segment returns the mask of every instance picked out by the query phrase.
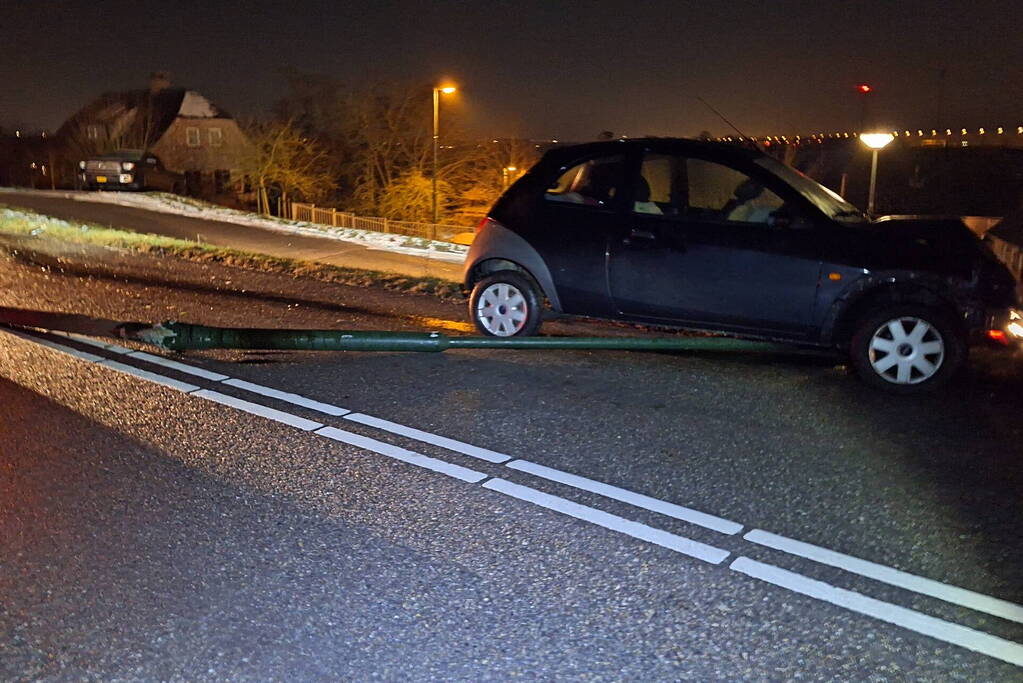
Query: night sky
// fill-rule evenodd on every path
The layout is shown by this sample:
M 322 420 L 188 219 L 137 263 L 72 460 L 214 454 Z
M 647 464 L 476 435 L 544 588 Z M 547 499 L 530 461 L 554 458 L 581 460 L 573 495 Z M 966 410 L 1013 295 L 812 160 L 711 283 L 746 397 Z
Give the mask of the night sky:
M 865 81 L 875 88 L 872 107 L 877 123 L 900 127 L 1023 126 L 1023 35 L 1018 2 L 934 2 L 899 0 L 733 2 L 670 0 L 603 1 L 429 2 L 410 0 L 302 2 L 152 0 L 71 2 L 8 0 L 0 5 L 0 125 L 52 129 L 101 91 L 145 87 L 151 70 L 170 70 L 174 84 L 195 88 L 235 115 L 261 114 L 284 91 L 286 68 L 332 75 L 348 86 L 365 87 L 375 81 L 432 83 L 447 75 L 462 87 L 456 103 L 470 128 L 481 136 L 590 139 L 603 129 L 626 135 L 694 135 L 705 129 L 719 135 L 732 132 L 694 98 L 701 95 L 750 135 L 856 130 L 861 115 L 855 85 Z M 939 72 L 946 68 L 944 114 L 939 114 Z

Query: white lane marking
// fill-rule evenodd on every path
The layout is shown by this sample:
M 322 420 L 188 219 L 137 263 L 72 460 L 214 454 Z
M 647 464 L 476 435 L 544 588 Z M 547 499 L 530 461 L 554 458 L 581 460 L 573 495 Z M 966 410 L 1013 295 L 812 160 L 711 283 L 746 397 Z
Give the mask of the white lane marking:
M 510 468 L 577 488 L 707 528 L 724 534 L 733 535 L 741 531 L 744 526 L 738 523 L 641 494 L 524 460 L 516 460 L 505 465 Z
M 80 343 L 104 349 L 119 354 L 130 354 L 132 350 L 114 343 L 106 341 L 100 338 L 95 338 L 75 333 L 55 330 L 47 330 L 47 332 L 58 335 L 64 336 Z
M 754 529 L 742 537 L 751 542 L 804 558 L 948 602 L 1023 624 L 1023 607 L 1017 604 L 878 564 L 807 543 L 785 537 L 761 530 Z
M 481 486 L 542 507 L 639 539 L 712 564 L 719 564 L 727 558 L 730 552 L 614 515 L 527 487 L 501 479 L 492 479 Z
M 217 392 L 203 389 L 190 394 L 194 396 L 204 398 L 245 412 L 280 422 L 303 430 L 310 431 L 320 428 L 323 424 L 281 411 L 250 402 Z
M 46 347 L 88 362 L 95 363 L 106 360 L 100 356 L 61 345 L 42 338 L 37 337 L 8 328 L 0 328 L 4 331 L 12 335 L 38 344 Z
M 124 364 L 116 361 L 103 359 L 98 365 L 104 366 L 125 374 L 127 374 L 158 384 L 187 393 L 194 392 L 200 389 L 200 387 L 158 374 L 139 369 L 133 366 Z
M 350 410 L 306 398 L 300 395 L 275 389 L 238 379 L 230 378 L 222 381 L 223 384 L 238 388 L 323 413 L 334 416 L 341 416 L 351 412 Z
M 166 367 L 186 374 L 190 374 L 201 378 L 213 381 L 221 381 L 229 378 L 229 376 L 182 363 L 159 356 L 140 351 L 129 351 L 128 355 L 133 358 L 149 363 Z
M 510 460 L 511 456 L 496 452 L 452 439 L 361 413 L 353 413 L 345 416 L 345 419 L 420 441 L 493 463 L 502 463 Z
M 383 455 L 400 461 L 453 477 L 460 480 L 471 483 L 479 482 L 488 476 L 484 473 L 456 465 L 367 437 L 332 427 L 325 427 L 314 432 L 315 434 Z
M 1019 666 L 1023 666 L 1023 645 L 909 609 L 868 597 L 852 591 L 835 587 L 790 571 L 743 557 L 738 557 L 729 567 L 735 571 L 792 591 L 958 646 Z

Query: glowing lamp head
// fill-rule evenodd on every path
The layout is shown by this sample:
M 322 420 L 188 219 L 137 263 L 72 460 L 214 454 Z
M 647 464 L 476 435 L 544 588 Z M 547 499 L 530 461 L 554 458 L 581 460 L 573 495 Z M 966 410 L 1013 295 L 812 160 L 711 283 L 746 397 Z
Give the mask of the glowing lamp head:
M 872 149 L 882 149 L 894 140 L 894 136 L 889 133 L 866 133 L 859 136 L 860 140 L 867 146 Z
M 451 94 L 457 91 L 455 86 L 447 85 L 449 86 L 443 86 L 438 88 L 439 91 L 444 94 Z

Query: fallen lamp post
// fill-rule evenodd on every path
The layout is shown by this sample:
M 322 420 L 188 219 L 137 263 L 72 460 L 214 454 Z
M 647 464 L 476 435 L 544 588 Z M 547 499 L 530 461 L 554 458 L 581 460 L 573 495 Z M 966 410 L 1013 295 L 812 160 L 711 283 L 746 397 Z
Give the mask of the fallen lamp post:
M 376 331 L 302 330 L 210 327 L 177 322 L 166 322 L 159 324 L 124 323 L 117 327 L 117 335 L 123 338 L 146 343 L 171 351 L 215 349 L 357 351 L 398 352 L 441 352 L 451 349 L 617 350 L 668 351 L 685 351 L 800 352 L 798 348 L 786 344 L 721 337 L 678 336 L 674 337 L 531 337 L 449 336 L 434 332 L 420 333 Z

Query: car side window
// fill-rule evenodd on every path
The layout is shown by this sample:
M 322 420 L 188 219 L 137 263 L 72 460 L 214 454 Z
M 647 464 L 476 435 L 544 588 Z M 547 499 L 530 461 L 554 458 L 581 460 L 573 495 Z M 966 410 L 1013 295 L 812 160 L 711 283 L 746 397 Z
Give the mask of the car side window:
M 685 182 L 684 174 L 680 174 L 680 168 L 684 170 L 684 159 L 669 155 L 646 153 L 643 158 L 640 176 L 634 192 L 633 212 L 652 215 L 678 215 L 683 211 L 686 203 Z
M 725 222 L 766 224 L 771 214 L 785 203 L 773 192 L 743 173 L 720 163 L 680 156 L 647 152 L 644 156 L 634 195 L 633 212 L 647 215 L 685 216 L 700 220 Z
M 702 218 L 731 222 L 767 224 L 771 214 L 783 206 L 785 202 L 773 192 L 745 174 L 722 164 L 698 159 L 686 159 L 686 173 L 688 184 L 688 212 Z
M 594 158 L 574 165 L 561 173 L 557 179 L 544 193 L 545 200 L 598 207 L 609 207 L 620 193 L 624 167 L 624 155 L 614 155 L 605 157 Z

